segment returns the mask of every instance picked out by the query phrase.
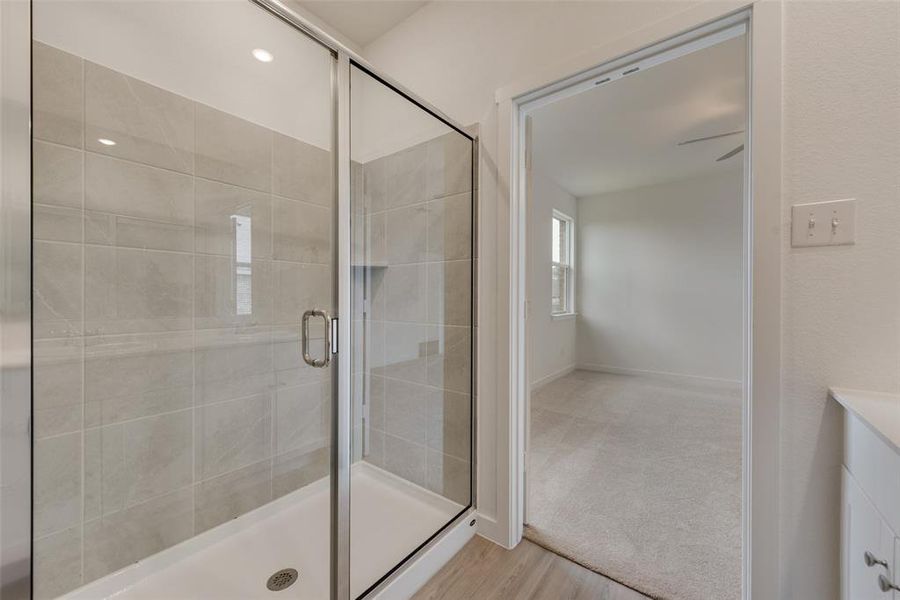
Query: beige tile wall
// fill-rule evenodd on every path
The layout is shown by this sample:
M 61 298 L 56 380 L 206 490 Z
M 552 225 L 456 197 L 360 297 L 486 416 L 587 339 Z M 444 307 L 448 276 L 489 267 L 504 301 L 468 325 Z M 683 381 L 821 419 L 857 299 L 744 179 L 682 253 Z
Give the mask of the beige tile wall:
M 37 42 L 34 48 L 34 430 L 34 539 L 36 597 L 51 597 L 98 578 L 327 475 L 330 413 L 329 372 L 305 367 L 299 354 L 298 321 L 302 310 L 331 304 L 331 156 L 328 152 Z M 234 215 L 251 218 L 252 258 L 251 311 L 241 315 L 235 298 Z M 102 145 L 100 138 L 115 140 L 116 146 Z
M 357 374 L 354 397 L 359 408 L 367 401 L 368 415 L 368 448 L 357 453 L 367 461 L 464 505 L 470 498 L 471 422 L 472 177 L 472 149 L 470 141 L 453 131 L 434 139 L 354 168 L 354 204 L 355 280 L 354 299 Z

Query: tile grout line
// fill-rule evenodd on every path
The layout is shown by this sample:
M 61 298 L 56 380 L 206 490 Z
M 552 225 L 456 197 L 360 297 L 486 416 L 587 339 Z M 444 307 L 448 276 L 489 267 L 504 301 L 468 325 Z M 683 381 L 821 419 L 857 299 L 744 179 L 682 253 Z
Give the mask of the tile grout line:
M 193 127 L 193 151 L 191 155 L 192 167 L 192 278 L 191 329 L 191 363 L 192 367 L 191 406 L 191 427 L 190 431 L 191 441 L 191 536 L 196 535 L 197 498 L 196 493 L 198 443 L 197 436 L 198 419 L 197 410 L 197 363 L 196 359 L 197 337 L 196 321 L 197 305 L 196 275 L 197 259 L 197 184 L 197 131 L 198 127 L 197 116 L 197 103 L 192 100 L 191 104 Z
M 81 162 L 81 208 L 80 212 L 81 230 L 81 321 L 81 333 L 83 337 L 86 333 L 86 253 L 84 244 L 86 236 L 85 217 L 86 195 L 86 160 L 85 151 L 87 131 L 86 104 L 87 87 L 85 63 L 83 57 L 79 62 L 81 69 L 80 77 L 82 85 L 82 140 L 80 152 Z M 81 535 L 79 584 L 83 584 L 85 577 L 85 546 L 86 478 L 87 471 L 86 466 L 87 454 L 86 450 L 87 438 L 85 425 L 86 415 L 87 390 L 86 381 L 86 348 L 83 341 L 80 345 L 81 351 L 80 365 L 81 369 L 81 435 L 82 439 L 81 466 L 81 509 L 80 519 Z M 100 481 L 102 482 L 102 460 L 100 465 L 101 473 Z M 102 492 L 98 499 L 102 499 Z

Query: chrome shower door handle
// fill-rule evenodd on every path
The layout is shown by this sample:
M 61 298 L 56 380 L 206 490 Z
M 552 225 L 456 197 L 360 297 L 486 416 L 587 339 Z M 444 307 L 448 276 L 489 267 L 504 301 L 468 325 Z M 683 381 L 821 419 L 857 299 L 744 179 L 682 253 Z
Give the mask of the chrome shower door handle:
M 316 368 L 324 368 L 330 364 L 332 351 L 331 346 L 333 320 L 327 311 L 319 309 L 312 309 L 304 312 L 302 317 L 301 330 L 301 337 L 302 355 L 305 362 L 309 365 Z M 324 340 L 324 357 L 320 359 L 315 359 L 310 355 L 309 348 L 309 322 L 311 317 L 322 317 L 325 325 Z

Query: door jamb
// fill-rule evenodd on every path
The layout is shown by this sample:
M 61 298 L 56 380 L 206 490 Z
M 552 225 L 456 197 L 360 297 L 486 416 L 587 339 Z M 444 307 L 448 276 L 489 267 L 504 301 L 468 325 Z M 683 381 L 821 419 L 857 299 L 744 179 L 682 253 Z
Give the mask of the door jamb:
M 527 103 L 564 89 L 602 69 L 609 70 L 660 50 L 660 44 L 679 45 L 681 36 L 700 37 L 722 27 L 731 19 L 746 22 L 748 47 L 747 78 L 748 87 L 747 146 L 744 161 L 744 237 L 743 318 L 744 342 L 742 452 L 742 599 L 778 597 L 779 531 L 778 496 L 781 306 L 781 3 L 762 0 L 746 6 L 728 6 L 719 16 L 697 10 L 702 20 L 691 23 L 691 16 L 682 14 L 671 22 L 675 29 L 660 42 L 646 45 L 633 52 L 625 52 L 575 76 L 552 79 L 549 85 L 530 84 L 497 92 L 500 118 L 499 159 L 508 150 L 510 203 L 509 303 L 510 385 L 508 468 L 508 544 L 511 548 L 521 540 L 525 514 L 525 452 L 528 399 L 526 298 L 527 294 L 527 206 L 525 198 L 523 109 Z

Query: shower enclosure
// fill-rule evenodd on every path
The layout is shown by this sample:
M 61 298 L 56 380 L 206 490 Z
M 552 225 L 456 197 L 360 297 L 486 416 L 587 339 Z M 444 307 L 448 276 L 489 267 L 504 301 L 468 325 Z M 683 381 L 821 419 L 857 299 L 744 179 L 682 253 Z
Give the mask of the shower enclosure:
M 249 598 L 279 592 L 285 597 L 310 599 L 375 597 L 451 528 L 468 527 L 473 508 L 474 296 L 474 138 L 439 112 L 381 77 L 369 66 L 277 1 L 34 0 L 31 6 L 31 200 L 14 211 L 4 190 L 3 229 L 32 222 L 31 234 L 4 239 L 4 257 L 19 248 L 19 262 L 3 260 L 8 291 L 24 281 L 20 313 L 4 311 L 3 348 L 20 350 L 12 363 L 4 353 L 2 598 Z M 2 28 L 28 27 L 27 15 L 4 5 Z M 16 428 L 27 413 L 30 429 Z

